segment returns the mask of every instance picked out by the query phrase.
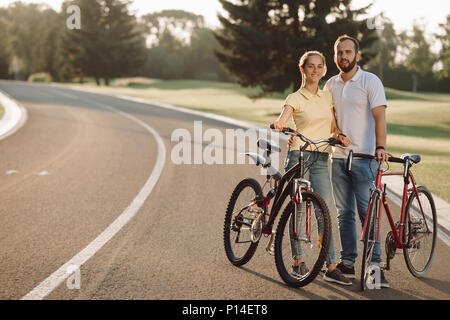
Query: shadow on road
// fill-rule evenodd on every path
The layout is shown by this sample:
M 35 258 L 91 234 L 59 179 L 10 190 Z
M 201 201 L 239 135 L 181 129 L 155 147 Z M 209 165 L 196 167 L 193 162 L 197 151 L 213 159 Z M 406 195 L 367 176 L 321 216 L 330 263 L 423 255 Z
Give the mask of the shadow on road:
M 344 299 L 355 300 L 365 299 L 374 300 L 416 300 L 419 298 L 394 288 L 389 288 L 369 290 L 362 292 L 360 290 L 360 284 L 359 280 L 353 280 L 353 286 L 346 287 L 336 284 L 329 284 L 321 280 L 319 275 L 314 281 L 315 284 L 333 293 L 334 294 L 333 299 L 340 300 Z M 284 282 L 278 281 L 245 267 L 240 267 L 240 269 L 258 277 L 282 287 L 305 298 L 315 300 L 330 300 L 324 297 L 307 291 L 307 286 L 303 288 L 298 288 L 298 289 L 287 286 Z M 431 279 L 424 279 L 423 281 L 439 289 L 446 286 L 448 287 L 448 282 Z M 448 290 L 444 292 L 448 293 Z
M 450 295 L 450 282 L 436 279 L 426 278 L 425 278 L 418 279 L 418 280 L 446 294 Z
M 319 300 L 327 300 L 327 299 L 321 296 L 305 291 L 301 288 L 296 289 L 288 286 L 283 282 L 275 280 L 271 278 L 257 272 L 249 269 L 245 267 L 240 267 L 240 269 L 258 277 L 264 280 L 268 281 L 284 288 L 303 297 L 308 299 Z
M 360 289 L 360 280 L 352 280 L 353 285 L 348 287 L 344 287 L 336 284 L 329 284 L 325 282 L 321 282 L 316 280 L 316 284 L 324 288 L 334 292 L 341 295 L 341 297 L 337 297 L 337 299 L 342 299 L 342 297 L 353 300 L 358 299 L 381 300 L 417 300 L 418 298 L 404 292 L 391 287 L 391 288 L 376 289 L 370 290 L 365 290 L 363 293 Z M 362 298 L 354 297 L 355 294 Z

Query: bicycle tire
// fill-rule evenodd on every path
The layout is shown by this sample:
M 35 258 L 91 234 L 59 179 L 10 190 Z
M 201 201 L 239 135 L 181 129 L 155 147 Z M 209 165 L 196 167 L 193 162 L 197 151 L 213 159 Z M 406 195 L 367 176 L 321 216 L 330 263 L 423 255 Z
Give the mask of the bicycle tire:
M 294 211 L 294 205 L 291 200 L 283 212 L 277 227 L 275 238 L 275 261 L 278 273 L 285 283 L 290 286 L 296 288 L 305 286 L 315 279 L 324 264 L 328 253 L 331 234 L 331 222 L 328 208 L 325 202 L 317 193 L 311 192 L 302 192 L 303 204 L 310 202 L 312 202 L 314 206 L 314 214 L 317 210 L 321 213 L 323 226 L 321 242 L 321 246 L 317 258 L 314 257 L 310 258 L 312 267 L 304 277 L 299 278 L 290 273 L 288 269 L 293 266 L 286 266 L 287 264 L 283 258 L 283 253 L 287 246 L 291 251 L 287 250 L 292 255 L 285 260 L 293 262 L 292 249 L 287 244 L 283 246 L 287 241 L 283 242 L 285 238 L 285 232 L 286 226 Z M 289 241 L 293 241 L 289 239 L 289 233 L 287 236 Z M 311 232 L 313 235 L 315 232 Z
M 367 285 L 368 277 L 368 272 L 373 253 L 377 238 L 376 225 L 378 212 L 379 200 L 379 196 L 377 193 L 373 192 L 370 199 L 370 209 L 366 218 L 367 220 L 366 233 L 365 231 L 363 242 L 363 251 L 361 267 L 361 276 L 360 274 L 361 281 L 360 285 L 361 287 L 361 291 L 364 291 Z
M 252 191 L 250 196 L 254 198 L 262 193 L 262 188 L 257 180 L 249 178 L 241 181 L 235 188 L 231 196 L 227 206 L 224 224 L 224 245 L 227 258 L 234 266 L 241 266 L 247 263 L 253 256 L 257 248 L 259 241 L 255 243 L 251 242 L 247 249 L 245 245 L 243 248 L 245 252 L 241 255 L 236 255 L 236 250 L 233 250 L 232 241 L 232 232 L 234 232 L 232 222 L 233 214 L 236 210 L 236 205 L 240 195 L 249 187 Z M 242 202 L 249 204 L 252 200 L 247 197 Z M 239 231 L 236 233 L 236 237 L 240 237 L 241 227 L 238 227 Z M 234 240 L 237 244 L 237 238 Z
M 419 268 L 415 265 L 411 256 L 413 249 L 420 249 L 420 245 L 424 246 L 422 240 L 417 243 L 412 244 L 409 248 L 408 244 L 412 236 L 415 236 L 416 228 L 411 228 L 412 224 L 412 215 L 417 215 L 418 213 L 413 204 L 416 199 L 414 191 L 409 197 L 406 205 L 405 214 L 405 226 L 403 232 L 403 240 L 405 244 L 403 251 L 406 264 L 411 274 L 417 278 L 421 278 L 428 272 L 433 260 L 435 250 L 437 231 L 437 218 L 435 205 L 431 194 L 427 188 L 423 186 L 419 186 L 417 189 L 418 194 L 424 196 L 421 200 L 422 207 L 425 211 L 428 207 L 431 215 L 427 215 L 429 219 L 432 218 L 431 224 L 427 222 L 428 228 L 432 224 L 431 245 L 430 253 L 426 258 L 426 262 L 423 267 Z M 428 203 L 425 203 L 425 198 Z

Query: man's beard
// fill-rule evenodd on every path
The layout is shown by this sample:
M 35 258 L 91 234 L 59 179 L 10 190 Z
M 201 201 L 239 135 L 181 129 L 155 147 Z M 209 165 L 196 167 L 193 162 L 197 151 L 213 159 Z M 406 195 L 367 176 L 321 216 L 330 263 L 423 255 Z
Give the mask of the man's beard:
M 340 71 L 346 73 L 350 72 L 353 69 L 357 62 L 356 59 L 356 55 L 354 59 L 352 62 L 351 61 L 347 67 L 345 67 L 343 66 L 338 63 L 338 66 L 337 66 Z

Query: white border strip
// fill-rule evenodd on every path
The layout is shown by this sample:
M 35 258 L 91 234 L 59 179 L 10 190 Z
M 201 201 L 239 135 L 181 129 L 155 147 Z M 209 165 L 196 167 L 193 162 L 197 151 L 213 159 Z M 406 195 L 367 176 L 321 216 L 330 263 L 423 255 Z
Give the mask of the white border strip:
M 1 140 L 11 135 L 21 128 L 25 123 L 28 117 L 27 114 L 27 110 L 23 106 L 19 104 L 10 97 L 4 92 L 0 90 L 0 102 L 4 108 L 4 114 L 0 122 L 0 140 Z
M 181 112 L 211 119 L 217 121 L 230 124 L 236 126 L 250 129 L 254 129 L 258 131 L 270 131 L 270 135 L 278 135 L 278 138 L 282 140 L 288 141 L 290 139 L 287 135 L 273 131 L 268 128 L 257 127 L 256 125 L 243 121 L 224 116 L 211 113 L 194 110 L 186 108 L 153 101 L 143 99 L 120 94 L 112 94 L 111 96 L 121 99 L 135 102 L 175 111 Z M 82 91 L 82 89 L 79 90 Z
M 113 97 L 128 101 L 130 101 L 161 108 L 198 116 L 206 118 L 244 128 L 251 129 L 255 129 L 259 131 L 269 131 L 273 135 L 279 135 L 279 139 L 287 142 L 290 138 L 284 134 L 278 133 L 267 128 L 257 127 L 256 125 L 229 117 L 215 114 L 186 108 L 158 102 L 130 96 L 125 95 L 121 94 L 116 94 L 104 92 L 99 92 L 78 86 L 71 86 L 69 87 L 55 83 L 48 85 L 55 88 L 78 91 L 80 92 L 101 95 L 108 97 Z
M 121 213 L 119 217 L 104 230 L 100 235 L 81 251 L 21 299 L 22 300 L 42 300 L 47 296 L 65 280 L 70 276 L 74 269 L 77 269 L 85 263 L 122 229 L 136 214 L 142 206 L 152 191 L 162 173 L 166 158 L 166 150 L 162 139 L 156 131 L 144 122 L 131 115 L 104 104 L 94 103 L 100 107 L 115 112 L 145 128 L 155 139 L 157 143 L 157 158 L 156 163 L 150 176 L 143 187 L 135 198 L 127 208 Z

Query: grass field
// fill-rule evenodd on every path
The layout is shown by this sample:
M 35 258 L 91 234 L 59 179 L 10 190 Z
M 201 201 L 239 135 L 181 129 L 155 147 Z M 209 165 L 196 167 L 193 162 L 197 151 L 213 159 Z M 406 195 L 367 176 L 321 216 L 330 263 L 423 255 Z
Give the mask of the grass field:
M 422 162 L 413 169 L 418 183 L 428 186 L 431 191 L 450 203 L 450 94 L 418 93 L 413 93 L 386 88 L 386 95 L 388 99 L 387 119 L 388 123 L 388 151 L 399 157 L 402 153 L 416 153 L 422 156 Z M 219 114 L 250 122 L 266 128 L 279 115 L 284 99 L 288 92 L 277 94 L 270 98 L 253 100 L 248 97 L 258 93 L 258 89 L 247 89 L 234 84 L 207 81 L 185 80 L 178 80 L 168 81 L 140 78 L 131 78 L 115 80 L 109 88 L 104 86 L 98 87 L 92 83 L 83 84 L 84 87 L 97 91 L 123 94 L 208 112 Z

